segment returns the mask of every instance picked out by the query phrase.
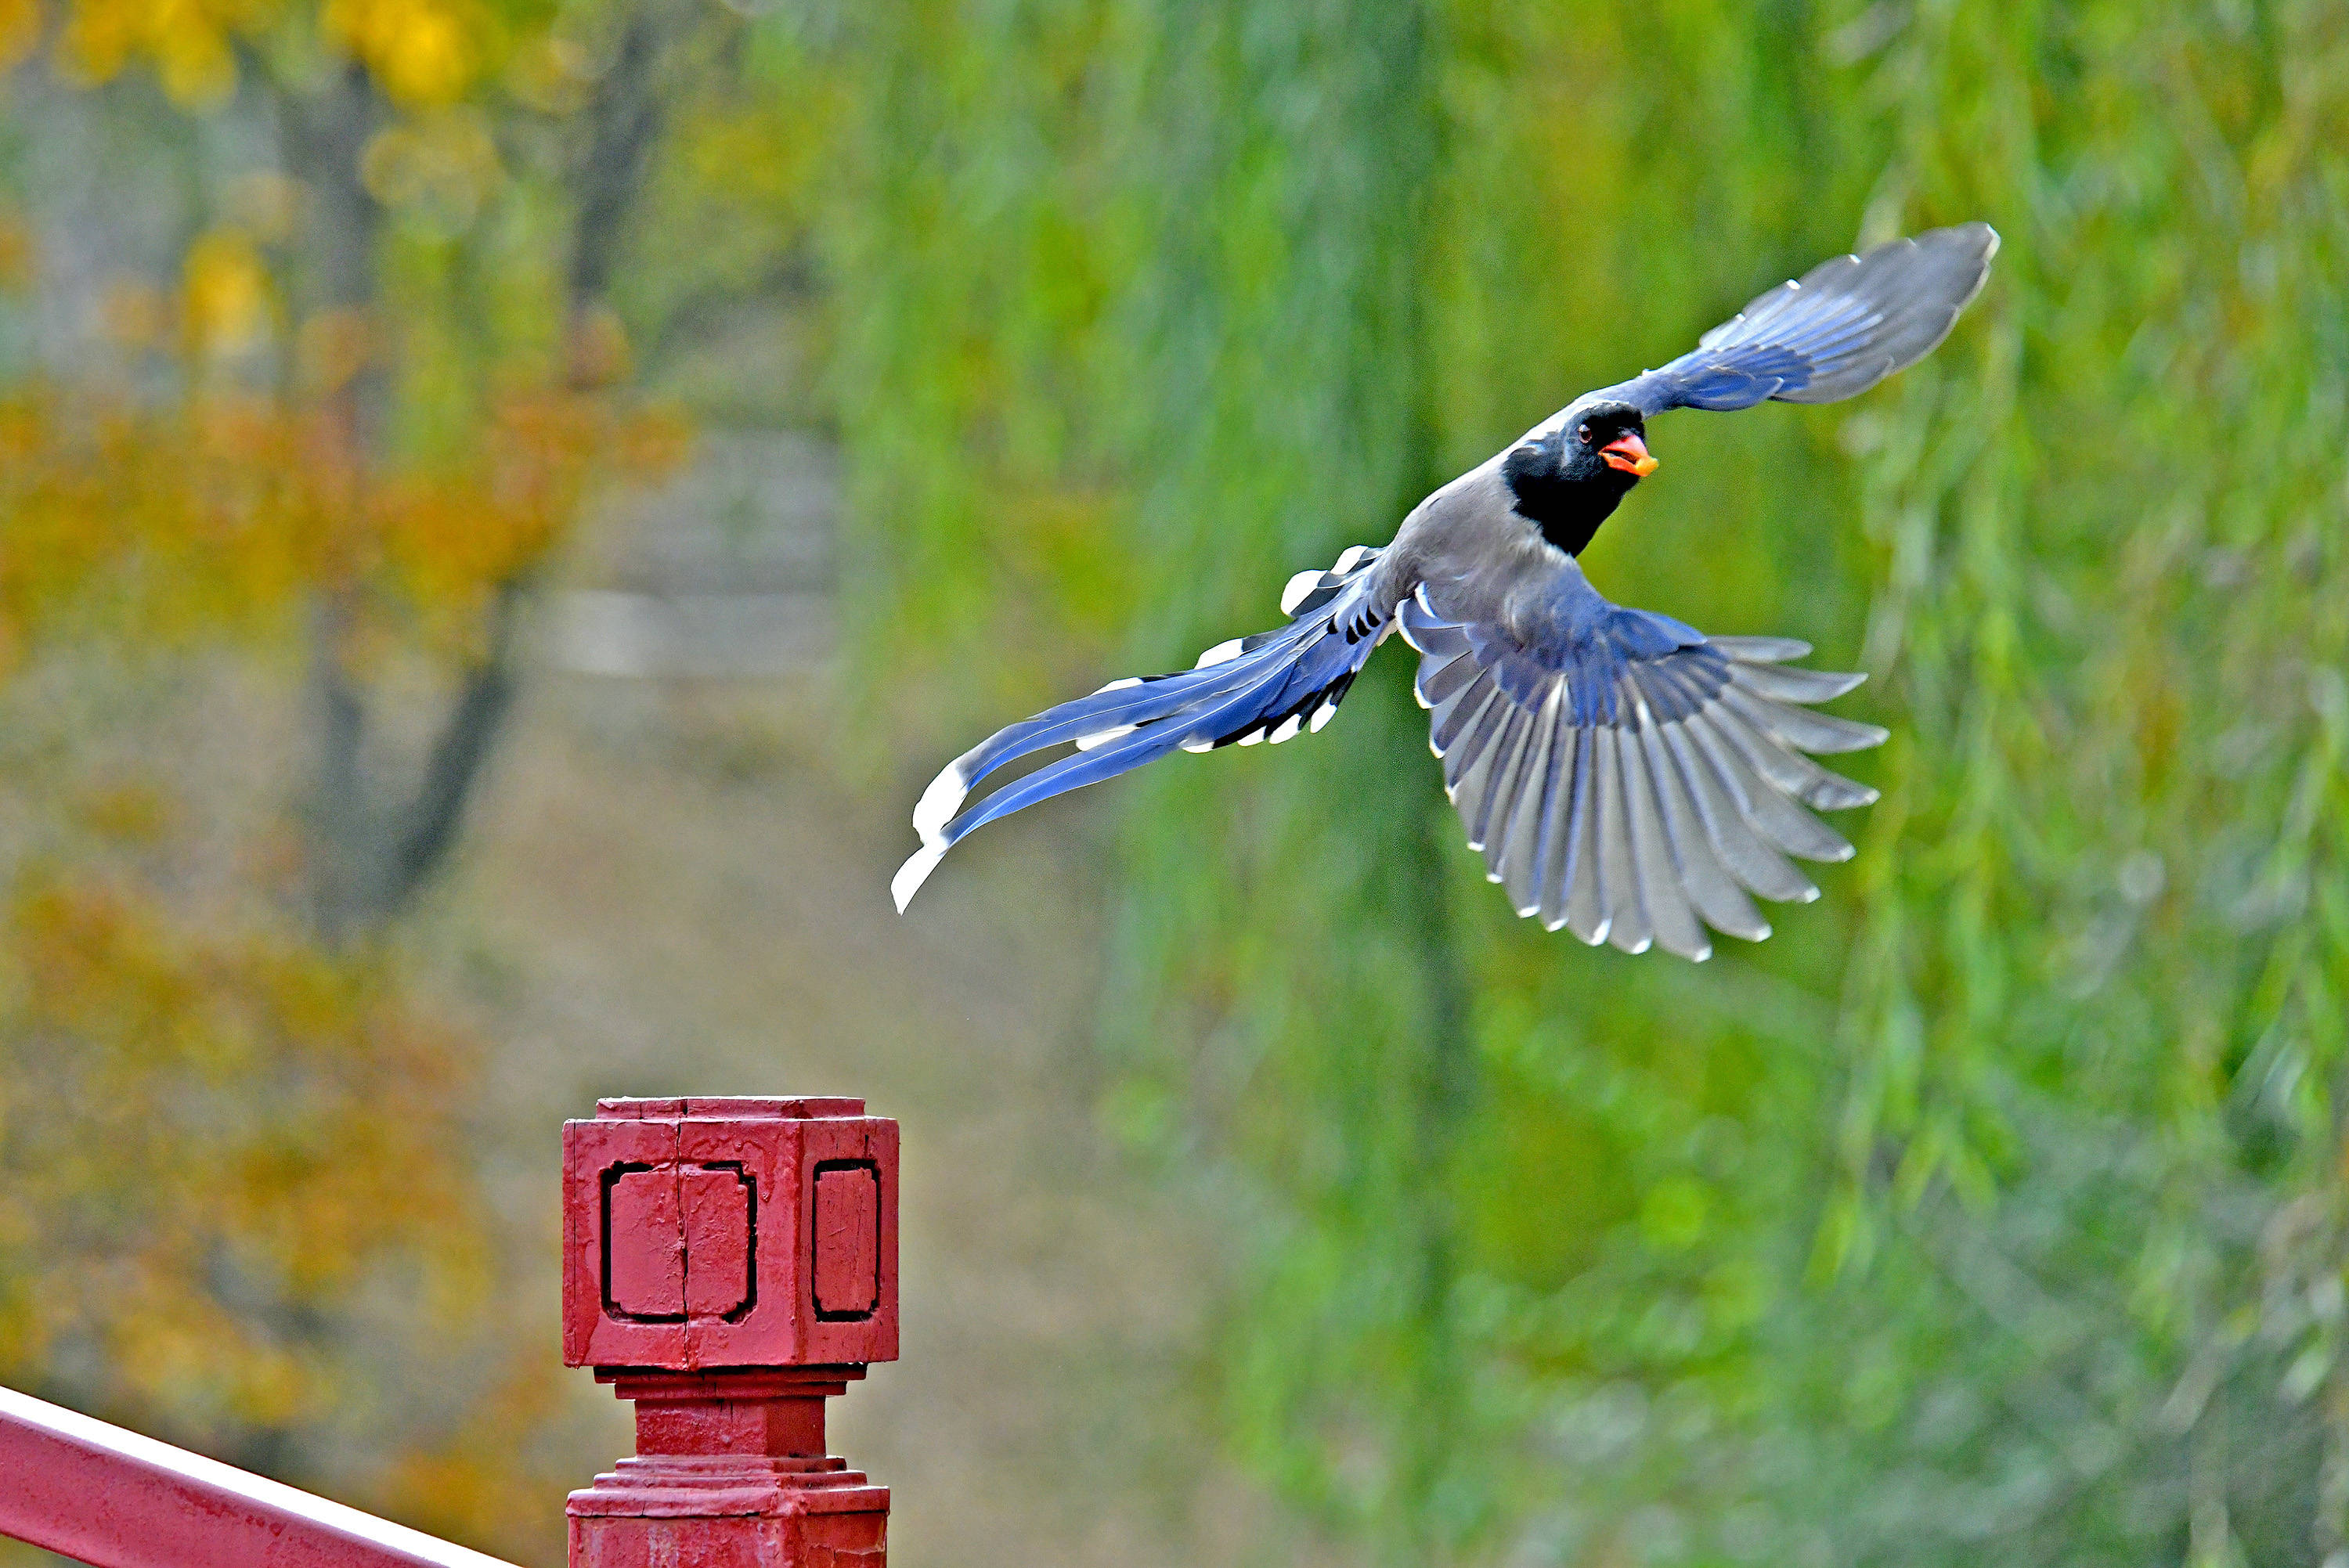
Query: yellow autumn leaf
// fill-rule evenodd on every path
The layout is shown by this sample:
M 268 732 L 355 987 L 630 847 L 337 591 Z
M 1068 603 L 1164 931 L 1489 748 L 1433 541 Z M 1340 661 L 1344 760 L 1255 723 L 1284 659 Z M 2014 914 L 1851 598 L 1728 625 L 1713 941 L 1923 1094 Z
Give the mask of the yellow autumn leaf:
M 93 85 L 109 80 L 135 59 L 144 59 L 154 67 L 168 95 L 184 107 L 205 107 L 221 101 L 234 88 L 236 74 L 233 43 L 238 36 L 254 35 L 278 13 L 277 0 L 72 0 L 58 40 L 58 64 L 68 78 Z M 0 0 L 0 41 L 7 38 L 5 6 L 33 4 L 33 0 Z
M 0 70 L 11 69 L 31 54 L 39 42 L 43 20 L 39 0 L 0 0 Z
M 461 95 L 481 67 L 481 36 L 487 22 L 477 9 L 455 0 L 329 0 L 322 17 L 326 31 L 370 68 L 388 95 L 396 101 L 412 105 L 444 104 Z
M 266 268 L 252 239 L 239 229 L 222 227 L 203 234 L 191 246 L 182 268 L 182 325 L 191 352 L 198 356 L 225 356 L 247 351 L 261 342 L 268 325 L 270 287 Z

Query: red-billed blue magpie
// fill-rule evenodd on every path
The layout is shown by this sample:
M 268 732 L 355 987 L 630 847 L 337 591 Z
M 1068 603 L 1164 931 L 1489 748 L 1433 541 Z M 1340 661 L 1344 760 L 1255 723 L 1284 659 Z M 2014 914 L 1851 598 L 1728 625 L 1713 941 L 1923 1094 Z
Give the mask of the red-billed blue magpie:
M 1576 558 L 1629 491 L 1659 466 L 1644 442 L 1647 418 L 1674 407 L 1739 410 L 1768 399 L 1826 404 L 1861 393 L 1937 346 L 1982 285 L 1999 237 L 1977 222 L 1832 259 L 1763 294 L 1662 368 L 1586 395 L 1418 504 L 1384 548 L 1349 548 L 1329 572 L 1300 572 L 1281 597 L 1287 625 L 1210 648 L 1191 671 L 1122 680 L 1002 730 L 945 769 L 913 813 L 922 842 L 891 885 L 900 912 L 951 845 L 974 830 L 1020 808 L 1183 750 L 1281 740 L 1327 724 L 1375 645 L 1398 630 L 1422 657 L 1416 684 L 1449 797 L 1518 913 L 1635 954 L 1653 944 L 1696 960 L 1711 954 L 1705 926 L 1754 941 L 1771 931 L 1748 895 L 1808 902 L 1818 891 L 1786 857 L 1839 861 L 1852 847 L 1803 808 L 1842 809 L 1873 802 L 1877 792 L 1818 767 L 1806 756 L 1872 748 L 1887 731 L 1806 709 L 1853 689 L 1865 676 L 1788 667 L 1810 648 L 1788 638 L 1706 636 L 1675 619 L 1609 603 L 1590 586 Z M 966 807 L 971 789 L 1016 758 L 1067 743 L 1076 750 Z

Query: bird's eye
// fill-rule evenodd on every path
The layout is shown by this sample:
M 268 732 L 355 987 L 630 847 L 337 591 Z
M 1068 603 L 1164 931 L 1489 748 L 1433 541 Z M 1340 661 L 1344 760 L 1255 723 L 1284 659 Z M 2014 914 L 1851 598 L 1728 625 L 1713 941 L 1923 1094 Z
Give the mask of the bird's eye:
M 1577 432 L 1578 438 L 1581 444 L 1590 445 L 1594 438 L 1591 427 L 1586 423 L 1578 427 Z

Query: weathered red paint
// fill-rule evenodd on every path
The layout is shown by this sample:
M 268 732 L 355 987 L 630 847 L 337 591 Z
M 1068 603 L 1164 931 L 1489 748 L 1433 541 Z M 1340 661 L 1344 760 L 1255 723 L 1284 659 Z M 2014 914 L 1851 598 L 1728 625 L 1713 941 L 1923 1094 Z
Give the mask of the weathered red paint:
M 888 1492 L 825 1451 L 824 1401 L 897 1351 L 897 1126 L 851 1099 L 604 1100 L 595 1119 L 565 1124 L 564 1355 L 636 1404 L 637 1452 L 569 1500 L 571 1568 L 885 1568 Z
M 99 1568 L 512 1568 L 509 1564 L 251 1473 L 13 1391 L 0 1389 L 0 1532 Z

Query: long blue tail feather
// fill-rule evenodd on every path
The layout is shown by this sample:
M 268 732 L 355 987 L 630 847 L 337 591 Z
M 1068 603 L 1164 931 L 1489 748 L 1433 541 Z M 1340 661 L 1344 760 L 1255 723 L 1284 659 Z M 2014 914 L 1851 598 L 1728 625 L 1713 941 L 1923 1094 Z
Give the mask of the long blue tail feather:
M 939 836 L 948 846 L 987 823 L 1061 793 L 1122 774 L 1200 738 L 1216 737 L 1224 728 L 1265 711 L 1265 689 L 1288 673 L 1278 659 L 1266 659 L 1257 677 L 1206 708 L 1194 706 L 1171 717 L 1138 726 L 1133 732 L 1099 748 L 1060 759 L 1002 788 L 946 825 Z
M 949 847 L 980 826 L 1054 796 L 1130 771 L 1174 751 L 1280 739 L 1326 722 L 1387 626 L 1371 602 L 1369 569 L 1378 552 L 1357 546 L 1329 573 L 1300 573 L 1284 595 L 1284 606 L 1296 614 L 1288 624 L 1212 649 L 1193 670 L 1119 682 L 1008 727 L 952 762 L 926 790 L 913 815 L 923 845 L 893 879 L 892 892 L 901 911 Z M 1081 748 L 998 789 L 967 810 L 963 806 L 974 787 L 1021 757 L 1071 742 Z
M 1036 751 L 1126 725 L 1141 725 L 1161 720 L 1256 677 L 1264 663 L 1278 656 L 1280 645 L 1269 643 L 1254 653 L 1212 665 L 1166 675 L 1140 677 L 1138 684 L 1120 683 L 1053 707 L 1000 731 L 957 760 L 955 766 L 968 789 L 1005 766 Z

